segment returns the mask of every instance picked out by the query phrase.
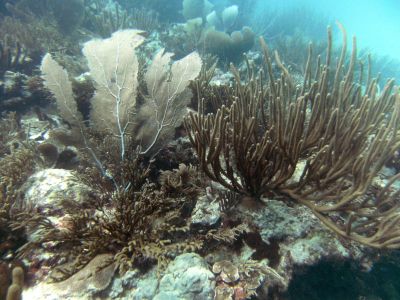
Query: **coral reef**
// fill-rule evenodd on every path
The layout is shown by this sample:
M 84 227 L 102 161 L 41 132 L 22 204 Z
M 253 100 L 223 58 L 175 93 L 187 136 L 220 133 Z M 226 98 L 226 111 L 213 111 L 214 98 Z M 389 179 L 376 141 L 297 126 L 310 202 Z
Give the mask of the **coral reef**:
M 297 30 L 291 35 L 280 35 L 272 41 L 270 46 L 278 52 L 281 59 L 290 71 L 293 77 L 297 71 L 301 76 L 305 72 L 304 68 L 306 65 L 308 57 L 308 53 L 304 51 L 299 51 L 299 49 L 306 49 L 309 45 L 309 41 L 305 35 L 301 31 Z M 312 47 L 313 55 L 319 55 L 323 58 L 326 53 L 327 46 L 326 41 L 313 42 Z M 335 48 L 331 51 L 335 52 Z M 333 56 L 336 56 L 336 52 Z
M 46 104 L 51 95 L 43 86 L 42 79 L 38 76 L 28 76 L 19 72 L 13 72 L 8 70 L 3 74 L 3 78 L 0 82 L 0 111 L 3 112 L 17 111 L 19 114 L 27 111 L 33 107 Z
M 10 258 L 15 255 L 14 250 L 24 243 L 26 238 L 23 230 L 14 230 L 16 207 L 20 204 L 21 196 L 19 190 L 26 180 L 34 171 L 36 167 L 35 154 L 32 143 L 27 142 L 23 142 L 23 135 L 15 119 L 15 114 L 10 114 L 8 119 L 2 120 L 0 123 L 1 132 L 0 138 L 2 145 L 0 156 L 0 254 L 2 257 L 9 256 Z
M 226 188 L 257 200 L 264 195 L 278 195 L 309 207 L 326 226 L 342 236 L 378 248 L 398 248 L 399 222 L 399 210 L 395 201 L 397 194 L 391 190 L 399 176 L 395 176 L 372 197 L 370 193 L 374 179 L 390 155 L 398 148 L 398 118 L 400 98 L 392 80 L 387 82 L 382 93 L 377 93 L 377 82 L 369 77 L 364 94 L 359 86 L 353 84 L 356 55 L 356 45 L 354 39 L 351 59 L 347 69 L 343 70 L 346 52 L 346 34 L 343 29 L 343 48 L 337 69 L 330 73 L 332 37 L 328 29 L 328 46 L 325 66 L 319 67 L 314 79 L 311 70 L 311 59 L 309 55 L 302 86 L 295 87 L 289 71 L 281 62 L 276 54 L 277 64 L 281 69 L 280 79 L 275 79 L 267 45 L 261 40 L 266 67 L 269 75 L 269 88 L 261 80 L 262 74 L 257 76 L 256 70 L 250 69 L 247 83 L 243 83 L 237 70 L 231 68 L 237 82 L 231 97 L 236 100 L 228 107 L 223 106 L 214 114 L 192 113 L 186 120 L 186 126 L 192 143 L 198 154 L 201 167 L 208 177 Z M 338 221 L 338 215 L 343 214 Z
M 20 45 L 24 50 L 26 60 L 28 60 L 28 56 L 31 63 L 27 65 L 31 67 L 37 64 L 45 51 L 53 51 L 58 52 L 68 48 L 68 53 L 78 53 L 79 49 L 76 48 L 72 42 L 72 37 L 68 35 L 64 36 L 57 28 L 57 27 L 52 21 L 45 18 L 37 18 L 29 14 L 28 15 L 8 17 L 8 16 L 2 19 L 0 23 L 0 39 L 6 40 L 8 35 L 12 37 L 8 44 L 11 45 Z M 9 35 L 11 31 L 13 34 Z M 29 72 L 33 71 L 28 69 Z
M 145 174 L 136 174 L 134 178 L 129 178 L 131 186 L 122 191 L 113 191 L 113 186 L 106 180 L 102 183 L 98 182 L 99 175 L 95 176 L 91 172 L 87 178 L 83 178 L 96 193 L 90 202 L 79 202 L 66 198 L 57 207 L 61 208 L 65 216 L 64 226 L 54 226 L 51 221 L 29 219 L 29 223 L 34 224 L 33 229 L 42 233 L 25 246 L 25 251 L 39 247 L 42 243 L 54 244 L 54 247 L 47 248 L 47 251 L 57 251 L 58 256 L 73 257 L 77 259 L 57 269 L 52 274 L 53 279 L 57 281 L 70 276 L 85 265 L 99 253 L 115 253 L 110 263 L 115 261 L 116 267 L 122 274 L 134 266 L 145 265 L 157 260 L 160 266 L 165 265 L 169 258 L 183 251 L 199 249 L 202 244 L 201 240 L 187 236 L 188 227 L 182 215 L 186 202 L 185 198 L 167 198 L 152 185 L 144 183 Z M 133 166 L 131 162 L 128 168 L 137 173 L 140 165 Z M 129 170 L 123 170 L 124 175 L 130 174 Z
M 200 249 L 203 241 L 187 234 L 188 228 L 184 216 L 187 200 L 183 197 L 165 197 L 165 193 L 156 190 L 154 184 L 145 183 L 150 174 L 144 158 L 155 154 L 173 136 L 175 124 L 183 119 L 185 108 L 190 99 L 190 92 L 187 87 L 190 80 L 195 78 L 200 71 L 201 61 L 196 52 L 175 62 L 168 68 L 172 54 L 159 51 L 144 76 L 147 89 L 140 107 L 135 103 L 138 91 L 138 61 L 133 51 L 145 39 L 135 30 L 115 32 L 110 39 L 89 41 L 85 45 L 83 51 L 87 59 L 96 92 L 92 99 L 90 117 L 94 128 L 87 128 L 73 95 L 72 85 L 65 70 L 48 55 L 43 59 L 42 68 L 45 84 L 54 94 L 60 114 L 76 132 L 98 170 L 88 167 L 82 180 L 94 191 L 92 198 L 86 202 L 79 202 L 67 196 L 56 206 L 64 212 L 63 225 L 52 222 L 38 203 L 24 204 L 32 208 L 30 212 L 18 215 L 18 223 L 28 224 L 29 232 L 40 232 L 24 246 L 23 254 L 28 255 L 33 250 L 47 244 L 46 251 L 57 252 L 58 257 L 68 257 L 68 263 L 52 273 L 52 278 L 57 281 L 72 275 L 101 253 L 112 253 L 116 267 L 122 274 L 133 266 L 147 265 L 157 260 L 161 271 L 170 258 L 180 253 Z M 38 148 L 42 155 L 55 162 L 58 154 L 54 146 L 43 143 Z M 130 138 L 134 129 L 132 120 L 134 115 L 140 125 L 137 137 L 141 144 Z M 99 143 L 94 147 L 96 136 L 103 139 L 104 153 Z M 172 179 L 164 182 L 164 186 L 179 186 Z M 187 177 L 182 184 L 182 188 L 189 183 Z M 25 194 L 25 201 L 29 202 L 28 190 Z M 116 61 L 109 60 L 110 55 L 115 55 Z M 183 169 L 181 178 L 186 177 Z M 108 109 L 113 109 L 114 113 L 110 114 Z
M 233 31 L 230 35 L 224 32 L 216 30 L 212 28 L 205 30 L 204 35 L 200 43 L 204 43 L 205 51 L 214 55 L 220 58 L 221 60 L 230 62 L 234 61 L 239 57 L 245 52 L 252 48 L 254 41 L 255 34 L 253 32 L 250 27 L 243 27 L 241 31 Z
M 240 59 L 243 53 L 253 48 L 255 35 L 250 27 L 245 26 L 240 30 L 235 30 L 236 21 L 238 14 L 238 5 L 226 6 L 221 13 L 217 13 L 212 4 L 204 0 L 184 0 L 182 13 L 187 21 L 184 25 L 183 39 L 188 46 L 201 50 L 205 53 L 216 55 L 222 62 L 232 62 Z M 177 41 L 182 32 L 177 32 L 174 36 L 175 42 L 172 44 L 178 44 Z
M 164 192 L 167 194 L 182 195 L 189 197 L 192 195 L 197 195 L 205 186 L 205 179 L 200 173 L 200 177 L 196 167 L 180 164 L 178 169 L 162 171 L 160 175 L 159 180 Z
M 0 157 L 4 157 L 6 154 L 10 154 L 12 150 L 18 147 L 19 141 L 25 138 L 25 134 L 20 127 L 20 121 L 19 117 L 14 111 L 5 115 L 0 121 Z
M 108 37 L 115 31 L 123 29 L 132 28 L 132 24 L 133 18 L 117 3 L 110 2 L 105 0 L 92 0 L 87 3 L 85 7 L 85 15 L 84 26 L 90 30 L 96 33 L 102 37 Z
M 142 154 L 148 154 L 156 148 L 160 149 L 160 143 L 173 136 L 175 124 L 181 121 L 185 112 L 185 107 L 190 99 L 190 92 L 187 87 L 190 81 L 197 76 L 201 68 L 201 59 L 195 52 L 171 65 L 171 70 L 167 70 L 172 54 L 159 51 L 144 76 L 146 87 L 145 101 L 138 110 L 135 103 L 137 96 L 139 67 L 137 57 L 131 52 L 145 40 L 137 29 L 115 32 L 111 38 L 103 40 L 94 40 L 86 43 L 83 51 L 88 60 L 96 92 L 92 100 L 91 118 L 95 128 L 99 131 L 103 130 L 110 136 L 117 136 L 121 153 L 120 160 L 124 160 L 125 152 L 128 148 L 127 140 L 134 130 L 134 125 L 131 120 L 133 113 L 138 113 L 137 120 L 136 139 L 140 140 Z M 63 118 L 79 130 L 88 149 L 87 139 L 84 135 L 83 118 L 77 107 L 73 97 L 72 87 L 65 70 L 52 59 L 50 55 L 45 55 L 41 66 L 46 85 L 55 95 L 58 107 Z M 116 62 L 108 59 L 111 54 L 117 57 Z M 100 168 L 102 164 L 93 156 Z M 112 71 L 116 68 L 120 71 L 116 74 Z M 112 107 L 113 114 L 108 113 Z M 169 82 L 165 79 L 169 76 Z M 108 77 L 104 78 L 105 72 Z
M 11 71 L 20 70 L 27 66 L 26 65 L 31 63 L 31 59 L 28 57 L 26 49 L 22 47 L 20 43 L 11 39 L 10 36 L 4 36 L 4 41 L 0 41 L 0 76 L 1 78 L 5 71 Z
M 305 286 L 292 281 L 301 280 L 303 271 L 324 273 L 319 268 L 337 266 L 341 273 L 351 263 L 358 280 L 362 270 L 371 272 L 379 257 L 393 257 L 389 250 L 399 248 L 399 141 L 400 93 L 392 78 L 383 85 L 372 75 L 381 68 L 388 74 L 396 73 L 393 62 L 358 51 L 355 39 L 349 56 L 345 30 L 341 49 L 334 48 L 332 30 L 328 29 L 328 40 L 307 45 L 310 37 L 319 37 L 325 19 L 307 10 L 291 11 L 258 11 L 254 1 L 158 0 L 143 1 L 111 0 L 12 0 L 0 4 L 0 112 L 0 189 L 0 298 L 4 299 L 11 283 L 9 299 L 21 298 L 21 289 L 24 284 L 23 298 L 32 299 L 176 299 L 287 299 Z M 261 52 L 253 48 L 255 35 L 263 35 L 268 45 L 261 38 Z M 354 300 L 367 293 L 351 292 Z M 311 298 L 319 293 L 303 293 Z M 305 24 L 305 14 L 311 21 Z

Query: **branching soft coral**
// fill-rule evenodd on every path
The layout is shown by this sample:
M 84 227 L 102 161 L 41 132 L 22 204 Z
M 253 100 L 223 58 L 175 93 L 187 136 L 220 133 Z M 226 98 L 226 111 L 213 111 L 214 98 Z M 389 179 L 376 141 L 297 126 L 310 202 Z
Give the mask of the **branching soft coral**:
M 143 266 L 157 261 L 159 265 L 163 265 L 171 258 L 184 251 L 199 249 L 202 245 L 202 240 L 191 237 L 187 234 L 189 228 L 183 215 L 186 202 L 185 197 L 177 198 L 166 197 L 164 193 L 157 190 L 155 185 L 142 180 L 146 175 L 147 170 L 142 168 L 136 159 L 121 169 L 121 173 L 126 177 L 134 176 L 123 180 L 132 183 L 127 187 L 116 192 L 113 186 L 95 170 L 80 178 L 95 189 L 93 198 L 84 203 L 77 203 L 73 201 L 63 201 L 62 208 L 65 214 L 57 227 L 44 216 L 40 217 L 37 213 L 33 212 L 17 215 L 20 219 L 24 221 L 27 226 L 39 232 L 36 240 L 26 244 L 21 251 L 26 252 L 47 243 L 47 251 L 54 252 L 56 257 L 63 257 L 68 259 L 68 264 L 57 269 L 52 275 L 54 280 L 62 280 L 76 272 L 84 266 L 98 254 L 107 253 L 114 254 L 114 260 L 120 272 L 124 272 L 133 266 Z M 136 169 L 133 174 L 132 168 Z
M 388 81 L 382 90 L 378 93 L 378 83 L 369 72 L 364 86 L 364 72 L 356 73 L 357 48 L 355 38 L 350 61 L 346 67 L 346 34 L 343 28 L 343 49 L 335 68 L 332 61 L 332 34 L 328 30 L 328 45 L 325 65 L 320 63 L 320 56 L 316 63 L 316 72 L 312 71 L 311 46 L 302 85 L 296 85 L 290 73 L 275 53 L 276 64 L 282 70 L 279 79 L 275 76 L 268 48 L 261 39 L 265 65 L 258 73 L 251 67 L 248 72 L 248 81 L 243 81 L 236 69 L 232 67 L 236 85 L 229 97 L 236 100 L 230 105 L 221 107 L 216 114 L 205 115 L 201 110 L 186 119 L 186 126 L 191 141 L 198 154 L 201 168 L 211 180 L 218 182 L 228 189 L 257 200 L 263 196 L 276 195 L 293 200 L 309 207 L 324 224 L 339 235 L 378 248 L 400 248 L 400 212 L 398 193 L 394 187 L 399 175 L 390 180 L 385 188 L 374 197 L 370 197 L 368 193 L 376 176 L 386 161 L 400 147 L 400 95 L 392 80 Z M 268 71 L 269 81 L 264 81 L 263 69 Z
M 36 164 L 35 162 L 36 154 L 31 147 L 26 147 L 22 144 L 20 144 L 18 149 L 14 149 L 11 153 L 7 154 L 0 159 L 0 250 L 0 256 L 10 250 L 16 250 L 20 243 L 25 239 L 23 230 L 12 230 L 15 222 L 14 217 L 15 209 L 21 204 L 21 196 L 19 193 L 19 188 L 34 171 Z
M 81 203 L 65 200 L 61 206 L 65 215 L 55 223 L 34 208 L 20 212 L 16 217 L 15 228 L 27 228 L 36 235 L 20 250 L 21 256 L 46 244 L 46 251 L 54 252 L 55 257 L 66 259 L 68 264 L 52 274 L 55 280 L 61 280 L 79 270 L 98 254 L 111 253 L 115 255 L 114 260 L 121 272 L 133 265 L 140 265 L 155 261 L 162 265 L 172 257 L 186 249 L 195 250 L 201 246 L 202 240 L 193 238 L 186 234 L 188 227 L 182 214 L 187 203 L 183 197 L 168 197 L 149 182 L 148 158 L 152 156 L 173 137 L 174 129 L 182 120 L 191 97 L 189 82 L 199 74 L 202 62 L 198 54 L 193 53 L 178 61 L 171 62 L 172 54 L 161 51 L 156 55 L 144 76 L 146 85 L 143 102 L 136 102 L 139 84 L 138 77 L 139 64 L 135 50 L 145 39 L 137 29 L 115 32 L 110 39 L 88 41 L 82 50 L 87 59 L 95 91 L 91 101 L 90 124 L 85 121 L 76 104 L 67 72 L 48 54 L 44 57 L 41 67 L 45 85 L 55 97 L 60 114 L 71 126 L 72 130 L 80 140 L 80 146 L 92 160 L 92 164 L 80 164 L 84 174 L 78 175 L 93 189 L 93 198 Z

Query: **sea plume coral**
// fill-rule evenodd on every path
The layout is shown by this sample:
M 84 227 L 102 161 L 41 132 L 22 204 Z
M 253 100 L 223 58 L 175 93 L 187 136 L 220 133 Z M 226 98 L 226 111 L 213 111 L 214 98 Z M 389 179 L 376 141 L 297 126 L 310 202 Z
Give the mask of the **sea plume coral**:
M 186 126 L 192 143 L 199 157 L 201 167 L 208 177 L 235 192 L 258 199 L 265 195 L 277 195 L 284 199 L 288 198 L 309 207 L 325 225 L 340 235 L 377 248 L 400 248 L 400 212 L 398 202 L 398 192 L 394 192 L 394 182 L 398 180 L 399 174 L 390 180 L 384 188 L 374 196 L 370 196 L 373 180 L 385 162 L 400 145 L 400 94 L 391 79 L 379 94 L 377 82 L 368 74 L 365 88 L 359 82 L 363 82 L 362 71 L 357 82 L 355 71 L 357 47 L 354 39 L 350 63 L 345 68 L 346 44 L 346 34 L 343 28 L 344 45 L 336 69 L 332 65 L 331 51 L 332 39 L 329 28 L 326 61 L 324 65 L 317 61 L 315 75 L 312 70 L 311 47 L 302 85 L 296 86 L 287 68 L 280 62 L 279 55 L 275 55 L 281 75 L 276 79 L 267 45 L 261 40 L 269 82 L 263 81 L 263 70 L 249 69 L 247 82 L 242 81 L 237 70 L 232 66 L 236 86 L 231 91 L 230 99 L 235 99 L 231 105 L 221 107 L 216 114 L 203 115 L 201 106 L 199 113 L 191 113 L 186 120 Z

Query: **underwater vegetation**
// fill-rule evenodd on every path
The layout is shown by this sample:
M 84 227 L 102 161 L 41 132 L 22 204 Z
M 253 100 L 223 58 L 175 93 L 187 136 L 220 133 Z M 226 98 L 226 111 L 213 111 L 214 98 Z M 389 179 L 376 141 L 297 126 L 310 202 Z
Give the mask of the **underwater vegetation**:
M 140 31 L 134 30 L 117 31 L 110 39 L 89 41 L 84 45 L 83 52 L 87 59 L 94 83 L 95 93 L 92 99 L 92 109 L 90 113 L 92 128 L 87 128 L 74 100 L 71 83 L 65 70 L 48 54 L 44 57 L 41 67 L 45 85 L 54 94 L 60 114 L 71 126 L 76 135 L 100 172 L 95 178 L 104 178 L 102 186 L 103 190 L 91 209 L 100 211 L 102 215 L 90 214 L 86 211 L 81 215 L 81 207 L 76 203 L 67 209 L 72 217 L 69 221 L 72 230 L 65 232 L 53 228 L 44 235 L 39 243 L 54 241 L 68 242 L 76 250 L 77 264 L 84 265 L 96 255 L 114 249 L 121 250 L 116 257 L 121 262 L 118 267 L 126 269 L 142 257 L 161 260 L 161 253 L 168 252 L 168 235 L 175 231 L 183 230 L 178 224 L 156 228 L 149 232 L 154 217 L 169 215 L 168 221 L 180 219 L 177 211 L 183 205 L 182 200 L 167 200 L 160 193 L 160 197 L 145 181 L 147 171 L 140 166 L 138 155 L 143 156 L 156 153 L 174 131 L 175 125 L 183 119 L 186 104 L 190 99 L 190 92 L 186 85 L 199 74 L 201 67 L 201 60 L 197 53 L 193 53 L 173 63 L 168 70 L 171 54 L 160 50 L 144 75 L 145 87 L 147 92 L 143 97 L 140 109 L 133 99 L 138 98 L 139 84 L 138 76 L 139 64 L 133 50 L 145 41 Z M 110 157 L 104 157 L 105 153 L 99 153 L 93 142 L 100 143 L 90 136 L 96 135 L 104 140 L 104 150 Z M 189 241 L 178 247 L 192 248 Z M 106 212 L 107 203 L 112 204 Z M 42 222 L 42 227 L 46 227 L 46 223 Z M 161 241 L 159 237 L 166 235 Z M 106 238 L 108 231 L 110 239 Z M 178 215 L 174 217 L 174 210 Z M 137 251 L 142 251 L 140 256 Z
M 23 245 L 25 241 L 25 234 L 23 230 L 13 230 L 13 215 L 12 211 L 17 203 L 21 198 L 19 193 L 19 189 L 26 180 L 35 170 L 35 153 L 32 149 L 32 143 L 28 143 L 20 142 L 25 140 L 25 136 L 21 129 L 18 118 L 15 113 L 9 113 L 7 117 L 1 120 L 0 125 L 0 140 L 1 144 L 0 151 L 0 242 L 0 253 L 2 257 L 9 255 L 11 250 L 15 249 Z
M 346 35 L 343 31 L 344 37 L 342 54 L 336 70 L 330 68 L 331 56 L 329 47 L 325 65 L 316 64 L 317 69 L 313 79 L 312 62 L 308 60 L 303 84 L 296 87 L 287 69 L 277 61 L 282 70 L 278 80 L 274 77 L 270 56 L 266 44 L 261 40 L 266 68 L 269 78 L 269 86 L 260 81 L 264 76 L 249 66 L 247 84 L 242 84 L 238 71 L 232 66 L 236 84 L 228 98 L 233 100 L 230 106 L 220 108 L 216 114 L 191 113 L 186 123 L 190 139 L 197 152 L 201 167 L 207 176 L 230 190 L 258 199 L 267 193 L 286 196 L 309 207 L 324 224 L 340 235 L 379 248 L 398 248 L 399 221 L 396 200 L 397 193 L 392 191 L 392 187 L 398 176 L 394 176 L 383 189 L 368 197 L 367 193 L 373 180 L 388 158 L 398 147 L 399 92 L 394 90 L 394 81 L 388 81 L 381 95 L 376 100 L 376 82 L 369 73 L 364 93 L 353 81 L 357 47 L 354 40 L 351 60 L 348 69 L 343 71 L 341 67 L 346 55 Z M 328 46 L 332 44 L 330 31 L 328 31 Z M 338 211 L 344 216 L 336 223 Z M 295 173 L 301 167 L 300 177 Z
M 249 20 L 252 10 L 251 4 L 241 5 L 240 1 L 210 2 L 206 0 L 171 1 L 168 6 L 180 8 L 163 16 L 162 1 L 44 0 L 18 0 L 0 6 L 0 111 L 4 112 L 0 121 L 0 258 L 14 267 L 23 260 L 28 265 L 23 272 L 29 284 L 47 278 L 59 282 L 70 279 L 92 263 L 111 280 L 137 268 L 144 274 L 156 265 L 159 278 L 180 254 L 193 252 L 205 257 L 214 277 L 215 299 L 247 299 L 266 296 L 270 287 L 274 296 L 288 288 L 290 276 L 276 269 L 280 259 L 280 238 L 262 239 L 260 226 L 242 212 L 270 210 L 271 199 L 298 212 L 306 210 L 346 245 L 359 244 L 386 251 L 400 249 L 400 224 L 398 156 L 400 145 L 400 91 L 393 78 L 382 84 L 372 57 L 357 49 L 356 38 L 348 47 L 346 30 L 339 24 L 343 39 L 341 48 L 334 47 L 332 29 L 328 27 L 327 40 L 309 44 L 309 35 L 299 27 L 279 25 L 289 18 L 291 24 L 302 21 L 297 16 L 268 14 L 268 18 Z M 86 191 L 79 196 L 66 192 L 53 202 L 42 204 L 28 201 L 28 187 L 33 176 L 50 170 L 67 172 Z M 255 252 L 244 262 L 230 258 L 245 246 Z M 2 298 L 11 281 L 0 276 Z M 308 32 L 323 22 L 315 16 Z M 228 250 L 225 258 L 215 255 L 217 249 Z M 388 176 L 381 171 L 387 166 L 396 171 Z M 380 68 L 396 73 L 379 61 Z M 36 121 L 45 127 L 38 129 Z
M 145 40 L 140 31 L 133 30 L 115 32 L 110 39 L 88 41 L 84 46 L 83 51 L 89 63 L 95 90 L 90 115 L 92 127 L 87 127 L 74 99 L 71 83 L 65 70 L 48 53 L 43 59 L 41 67 L 45 86 L 53 93 L 60 114 L 69 124 L 77 142 L 86 153 L 88 167 L 81 172 L 80 179 L 93 189 L 93 197 L 83 204 L 71 199 L 64 199 L 61 204 L 65 214 L 60 223 L 55 223 L 42 211 L 22 205 L 9 222 L 36 232 L 35 236 L 20 249 L 23 256 L 45 244 L 47 251 L 53 252 L 56 257 L 68 257 L 68 264 L 53 272 L 53 280 L 61 280 L 74 274 L 100 253 L 115 253 L 114 258 L 104 264 L 113 264 L 122 274 L 134 266 L 146 265 L 156 261 L 161 269 L 173 257 L 182 252 L 191 252 L 201 249 L 204 241 L 219 238 L 218 231 L 208 236 L 189 232 L 186 215 L 193 209 L 189 196 L 202 187 L 195 185 L 197 173 L 194 168 L 182 166 L 175 171 L 161 174 L 162 190 L 157 189 L 155 184 L 150 182 L 150 170 L 146 159 L 155 155 L 173 135 L 176 125 L 182 122 L 191 93 L 188 89 L 189 82 L 197 77 L 201 69 L 202 63 L 198 53 L 193 53 L 170 65 L 171 54 L 160 50 L 143 76 L 143 82 L 138 80 L 139 64 L 133 50 Z M 230 243 L 238 234 L 233 228 L 232 233 L 220 238 Z M 141 90 L 140 104 L 133 101 Z M 50 156 L 50 151 L 46 151 L 41 144 L 40 151 Z M 145 83 L 144 87 L 138 86 Z
M 277 60 L 282 74 L 275 80 L 268 48 L 263 40 L 261 40 L 266 68 L 269 78 L 268 86 L 261 80 L 263 71 L 249 67 L 248 80 L 244 85 L 237 70 L 232 66 L 236 84 L 227 99 L 234 99 L 229 106 L 223 106 L 214 114 L 191 113 L 185 124 L 199 158 L 200 166 L 207 176 L 232 191 L 257 199 L 267 193 L 289 198 L 309 207 L 325 225 L 340 235 L 377 248 L 399 248 L 399 216 L 396 201 L 397 193 L 391 188 L 399 176 L 394 176 L 382 190 L 369 195 L 373 179 L 391 155 L 399 147 L 398 130 L 400 96 L 392 80 L 388 81 L 380 95 L 376 93 L 378 83 L 367 74 L 368 81 L 364 90 L 353 82 L 356 56 L 356 43 L 354 39 L 351 60 L 347 70 L 342 70 L 346 52 L 346 35 L 344 31 L 343 49 L 337 69 L 330 68 L 331 60 L 331 30 L 328 34 L 328 51 L 325 66 L 317 61 L 314 75 L 311 58 L 311 48 L 302 85 L 295 86 L 288 70 Z M 300 167 L 301 172 L 299 178 L 295 173 Z M 337 219 L 338 211 L 342 216 Z

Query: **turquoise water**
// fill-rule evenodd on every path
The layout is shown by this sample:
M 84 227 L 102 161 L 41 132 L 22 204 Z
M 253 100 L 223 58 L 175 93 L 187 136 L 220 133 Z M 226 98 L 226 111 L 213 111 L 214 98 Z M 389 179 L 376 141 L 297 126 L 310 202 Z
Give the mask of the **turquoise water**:
M 357 36 L 357 42 L 359 51 L 372 54 L 377 68 L 373 71 L 386 73 L 388 77 L 394 77 L 399 78 L 400 72 L 400 1 L 393 0 L 371 1 L 356 0 L 352 1 L 340 0 L 328 0 L 324 1 L 308 0 L 266 1 L 256 1 L 254 12 L 256 16 L 260 11 L 262 15 L 273 11 L 283 15 L 287 14 L 296 16 L 300 22 L 291 26 L 297 26 L 302 30 L 306 30 L 307 34 L 311 36 L 312 40 L 323 39 L 326 37 L 321 32 L 322 27 L 330 24 L 336 31 L 336 44 L 341 43 L 341 35 L 334 23 L 339 22 L 345 27 L 348 34 L 349 39 L 353 36 Z M 286 22 L 281 21 L 279 26 Z
M 259 8 L 267 7 L 270 9 L 277 9 L 281 11 L 296 9 L 300 7 L 306 7 L 308 10 L 313 11 L 320 16 L 324 16 L 332 20 L 336 20 L 342 23 L 348 31 L 349 36 L 356 35 L 359 41 L 360 48 L 366 47 L 382 55 L 387 55 L 400 60 L 400 1 L 392 0 L 383 0 L 379 1 L 367 0 L 325 0 L 321 1 L 311 0 L 288 0 L 284 1 L 257 1 Z M 306 22 L 308 17 L 304 15 Z

